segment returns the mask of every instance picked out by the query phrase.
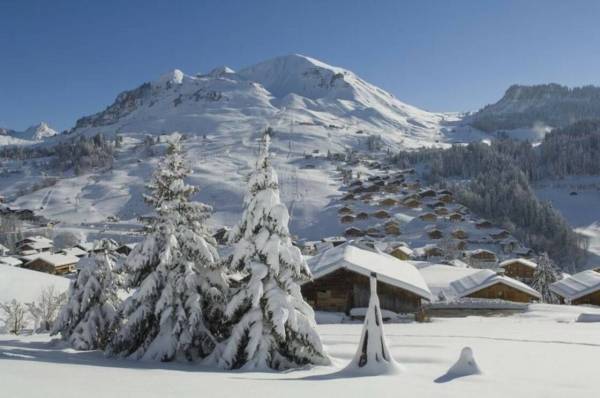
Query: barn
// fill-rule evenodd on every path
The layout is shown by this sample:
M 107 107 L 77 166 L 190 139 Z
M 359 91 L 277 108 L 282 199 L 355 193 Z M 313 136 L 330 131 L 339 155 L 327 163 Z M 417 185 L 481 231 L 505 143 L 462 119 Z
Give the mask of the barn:
M 550 289 L 561 298 L 563 303 L 569 303 L 575 305 L 580 305 L 584 304 L 600 306 L 600 273 L 593 270 L 587 270 L 573 275 L 551 284 Z
M 529 284 L 533 281 L 533 277 L 537 264 L 530 260 L 522 258 L 515 258 L 513 259 L 505 260 L 499 264 L 499 267 L 503 269 L 506 276 L 516 279 Z
M 517 302 L 531 302 L 541 298 L 539 293 L 527 285 L 517 280 L 497 273 L 491 270 L 485 269 L 452 282 L 451 286 L 457 294 L 457 297 L 464 298 L 495 299 Z
M 302 285 L 302 294 L 315 310 L 342 312 L 349 314 L 352 309 L 368 307 L 369 295 L 369 276 L 375 272 L 378 282 L 377 290 L 381 304 L 381 308 L 398 313 L 410 313 L 417 312 L 424 300 L 431 301 L 431 294 L 419 271 L 409 262 L 401 261 L 389 255 L 362 249 L 352 245 L 347 244 L 327 251 L 309 261 L 309 265 L 313 274 L 313 280 Z

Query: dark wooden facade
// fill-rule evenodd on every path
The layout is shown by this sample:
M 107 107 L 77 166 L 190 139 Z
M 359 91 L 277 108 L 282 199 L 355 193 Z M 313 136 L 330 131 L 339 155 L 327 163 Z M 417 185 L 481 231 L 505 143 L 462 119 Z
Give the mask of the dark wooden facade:
M 533 279 L 534 269 L 523 264 L 515 261 L 507 264 L 503 266 L 504 274 L 509 277 L 522 281 L 526 283 L 531 283 Z
M 571 302 L 571 304 L 576 305 L 581 305 L 585 304 L 589 305 L 600 306 L 600 290 L 598 290 L 594 292 L 580 298 L 576 299 Z
M 516 302 L 521 302 L 525 303 L 537 300 L 537 297 L 499 282 L 495 284 L 477 291 L 466 296 L 472 298 L 494 299 L 498 299 Z
M 31 261 L 22 267 L 51 274 L 60 275 L 69 274 L 67 273 L 75 272 L 76 268 L 76 263 L 64 264 L 56 266 L 48 262 L 41 258 L 39 258 Z
M 307 301 L 315 310 L 343 312 L 348 314 L 352 308 L 368 307 L 370 291 L 369 277 L 343 269 L 339 269 L 302 286 L 302 294 Z M 409 291 L 378 281 L 377 287 L 378 295 L 381 304 L 381 308 L 399 313 L 415 313 L 421 305 L 421 297 Z

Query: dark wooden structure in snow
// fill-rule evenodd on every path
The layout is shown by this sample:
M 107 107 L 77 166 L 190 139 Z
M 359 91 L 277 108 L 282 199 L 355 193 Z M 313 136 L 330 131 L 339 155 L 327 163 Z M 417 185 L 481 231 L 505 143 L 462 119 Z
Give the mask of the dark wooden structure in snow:
M 431 294 L 419 272 L 412 264 L 400 261 L 388 255 L 372 252 L 349 245 L 345 245 L 333 249 L 312 260 L 309 264 L 314 274 L 314 279 L 302 285 L 302 294 L 309 304 L 316 310 L 342 312 L 349 314 L 351 309 L 367 307 L 369 302 L 369 274 L 374 271 L 383 271 L 378 273 L 377 289 L 382 308 L 398 313 L 413 313 L 417 311 L 424 300 L 430 300 Z

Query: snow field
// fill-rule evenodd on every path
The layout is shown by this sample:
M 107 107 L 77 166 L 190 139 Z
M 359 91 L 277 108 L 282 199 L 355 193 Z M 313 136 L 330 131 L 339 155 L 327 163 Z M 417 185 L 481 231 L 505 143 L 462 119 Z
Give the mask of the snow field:
M 17 398 L 39 397 L 41 390 L 47 398 L 126 396 L 131 397 L 194 397 L 200 395 L 213 397 L 268 396 L 304 397 L 308 396 L 381 397 L 415 396 L 422 397 L 557 397 L 593 397 L 598 390 L 595 362 L 600 354 L 600 325 L 596 323 L 574 323 L 580 312 L 600 312 L 596 309 L 560 306 L 534 305 L 525 314 L 508 317 L 489 318 L 475 317 L 445 319 L 435 318 L 432 323 L 386 324 L 385 331 L 389 347 L 394 358 L 407 369 L 399 375 L 371 377 L 341 377 L 335 374 L 349 363 L 356 350 L 362 328 L 362 324 L 320 325 L 318 329 L 329 352 L 334 357 L 335 365 L 282 373 L 225 372 L 208 369 L 196 364 L 143 362 L 111 359 L 98 352 L 78 352 L 48 343 L 48 335 L 24 337 L 0 336 L 0 382 L 6 397 Z M 465 346 L 471 346 L 483 375 L 461 377 L 444 383 L 434 382 L 452 366 Z

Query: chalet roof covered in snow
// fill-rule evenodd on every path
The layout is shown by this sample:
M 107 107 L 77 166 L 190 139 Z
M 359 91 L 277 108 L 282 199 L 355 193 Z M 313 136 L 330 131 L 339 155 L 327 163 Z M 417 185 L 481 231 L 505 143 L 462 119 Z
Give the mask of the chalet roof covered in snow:
M 431 293 L 419 271 L 409 262 L 399 260 L 392 256 L 387 254 L 361 249 L 350 244 L 344 244 L 329 250 L 309 260 L 309 265 L 315 279 L 333 272 L 339 269 L 345 269 L 369 277 L 372 273 L 376 273 L 378 280 L 385 283 L 411 292 L 426 299 L 431 300 L 432 296 Z
M 78 247 L 75 247 L 71 248 L 66 248 L 60 251 L 60 254 L 68 255 L 73 256 L 80 257 L 85 256 L 89 253 L 88 252 Z
M 506 260 L 500 263 L 499 267 L 503 268 L 511 264 L 517 263 L 530 268 L 534 269 L 538 266 L 537 265 L 536 263 L 530 260 L 522 258 L 514 258 L 512 259 Z
M 22 247 L 26 247 L 30 249 L 31 250 L 43 250 L 52 248 L 53 246 L 52 242 L 44 241 L 32 241 L 28 242 L 24 242 L 21 246 Z
M 87 252 L 91 252 L 94 248 L 94 243 L 92 242 L 84 242 L 79 244 L 75 247 L 77 247 Z
M 464 297 L 478 291 L 494 285 L 500 283 L 535 297 L 540 298 L 540 294 L 536 290 L 521 282 L 512 278 L 502 275 L 500 275 L 493 271 L 488 269 L 483 269 L 478 272 L 454 281 L 450 284 L 457 293 L 458 297 Z
M 42 253 L 35 254 L 25 257 L 28 263 L 39 259 L 55 267 L 58 267 L 71 264 L 75 264 L 79 262 L 79 258 L 75 256 L 62 254 Z
M 435 264 L 424 262 L 412 262 L 416 264 L 428 287 L 434 296 L 439 297 L 441 292 L 447 298 L 453 298 L 458 296 L 458 292 L 451 286 L 453 282 L 478 273 L 480 269 L 465 267 L 460 267 L 442 264 Z
M 19 242 L 19 246 L 20 245 L 28 243 L 35 243 L 35 242 L 39 243 L 43 243 L 52 244 L 53 242 L 52 240 L 43 236 L 31 236 L 23 239 Z
M 22 264 L 22 261 L 17 258 L 10 256 L 2 256 L 4 257 L 0 257 L 0 264 L 4 264 L 12 266 L 18 266 Z
M 568 300 L 574 300 L 580 298 L 596 291 L 600 290 L 600 273 L 592 270 L 585 270 L 587 271 L 580 272 L 554 283 L 550 286 L 551 290 L 562 297 Z
M 8 248 L 1 244 L 0 245 L 0 253 L 4 252 L 8 252 L 9 250 Z

